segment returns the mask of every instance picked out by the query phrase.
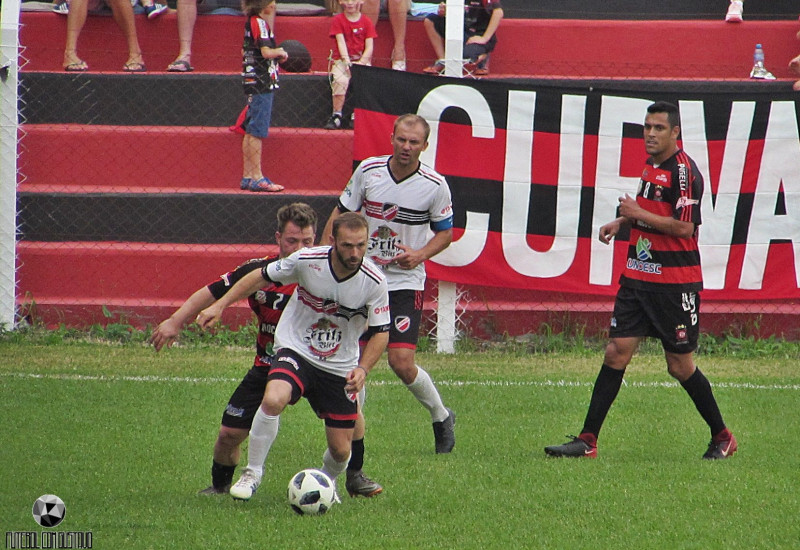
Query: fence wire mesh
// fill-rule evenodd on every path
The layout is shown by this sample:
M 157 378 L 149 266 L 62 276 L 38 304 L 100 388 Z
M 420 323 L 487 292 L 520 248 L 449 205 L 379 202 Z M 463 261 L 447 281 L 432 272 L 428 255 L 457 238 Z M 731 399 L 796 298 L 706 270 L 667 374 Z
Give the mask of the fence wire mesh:
M 248 259 L 274 252 L 275 212 L 287 202 L 302 200 L 315 208 L 324 224 L 352 170 L 353 131 L 326 131 L 322 126 L 330 113 L 331 95 L 324 56 L 315 55 L 313 70 L 302 74 L 284 74 L 274 103 L 271 133 L 264 143 L 264 174 L 287 188 L 281 194 L 251 193 L 239 189 L 242 170 L 241 136 L 231 129 L 245 103 L 239 76 L 240 17 L 199 16 L 196 31 L 195 73 L 176 74 L 163 71 L 179 49 L 173 19 L 153 23 L 143 18 L 136 19 L 148 66 L 159 68 L 137 76 L 119 72 L 128 50 L 111 17 L 90 16 L 81 38 L 81 54 L 94 70 L 84 73 L 61 72 L 64 17 L 42 12 L 56 22 L 30 19 L 31 32 L 56 28 L 55 38 L 37 44 L 31 61 L 24 52 L 20 59 L 17 227 L 18 286 L 16 291 L 19 315 L 27 321 L 76 325 L 125 321 L 142 327 L 165 318 L 197 289 Z M 612 299 L 588 296 L 582 300 L 508 288 L 503 299 L 481 287 L 459 288 L 457 304 L 458 334 L 488 339 L 547 330 L 602 334 L 607 328 Z M 492 73 L 499 77 L 555 79 L 577 74 L 590 79 L 641 77 L 653 70 L 645 64 L 602 61 L 602 52 L 587 52 L 588 59 L 554 60 L 545 55 L 514 54 L 514 47 L 505 47 L 502 60 L 492 59 Z M 746 304 L 734 311 L 715 312 L 713 303 L 703 306 L 715 319 L 706 330 L 758 337 L 774 334 L 800 338 L 800 318 L 797 301 L 789 304 Z M 748 63 L 731 59 L 725 64 L 680 60 L 664 71 L 690 75 L 684 80 L 702 82 L 702 75 L 732 74 Z M 430 281 L 425 300 L 428 329 L 435 332 L 436 284 Z M 409 50 L 409 66 L 418 69 L 432 60 L 418 48 Z M 390 45 L 376 49 L 375 66 L 389 66 Z M 250 314 L 239 308 L 226 320 L 233 324 L 247 321 Z M 523 17 L 554 16 L 523 7 Z M 347 119 L 352 111 L 349 100 L 345 111 Z M 282 20 L 278 17 L 277 30 L 280 39 Z

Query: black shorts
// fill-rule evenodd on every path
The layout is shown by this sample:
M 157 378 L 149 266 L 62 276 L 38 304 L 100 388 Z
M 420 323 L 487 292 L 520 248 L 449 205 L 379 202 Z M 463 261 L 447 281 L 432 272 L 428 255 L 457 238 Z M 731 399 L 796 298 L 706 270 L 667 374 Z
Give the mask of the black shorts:
M 305 397 L 318 417 L 322 418 L 327 426 L 337 428 L 354 428 L 357 415 L 357 394 L 349 394 L 345 392 L 346 379 L 319 369 L 308 362 L 292 350 L 285 348 L 280 348 L 276 353 L 267 380 L 284 380 L 292 386 L 292 395 L 290 404 L 295 404 L 301 397 Z
M 683 354 L 693 352 L 697 347 L 699 332 L 699 319 L 700 297 L 696 292 L 680 292 L 660 293 L 620 287 L 616 297 L 609 335 L 612 338 L 639 337 L 655 337 L 661 340 L 663 348 L 669 352 Z
M 221 424 L 226 427 L 244 429 L 250 429 L 255 415 L 263 399 L 266 386 L 269 367 L 261 366 L 253 366 L 244 377 L 230 398 L 222 417 Z
M 415 349 L 418 341 L 423 305 L 423 291 L 413 290 L 398 290 L 389 292 L 390 315 L 391 319 L 388 348 L 401 347 Z M 360 343 L 365 345 L 375 331 L 371 326 L 360 338 Z

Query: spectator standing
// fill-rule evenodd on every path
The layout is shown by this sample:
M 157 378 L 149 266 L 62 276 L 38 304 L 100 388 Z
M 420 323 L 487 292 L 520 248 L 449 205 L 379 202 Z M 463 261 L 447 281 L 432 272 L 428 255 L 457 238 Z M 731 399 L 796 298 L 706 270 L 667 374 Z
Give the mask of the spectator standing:
M 468 61 L 464 68 L 468 73 L 479 76 L 488 75 L 488 56 L 495 48 L 497 41 L 496 32 L 504 15 L 503 9 L 500 0 L 465 0 L 464 31 L 464 39 L 463 58 Z M 428 15 L 424 21 L 425 30 L 437 57 L 437 61 L 422 71 L 431 74 L 442 74 L 445 67 L 443 61 L 445 54 L 444 38 L 445 32 L 445 21 L 446 3 L 440 3 L 437 14 Z
M 625 195 L 619 198 L 619 217 L 599 229 L 599 240 L 607 245 L 625 225 L 631 227 L 626 266 L 621 274 L 603 364 L 595 382 L 584 424 L 579 436 L 564 444 L 545 447 L 545 454 L 556 457 L 596 457 L 598 436 L 605 418 L 621 387 L 625 370 L 643 338 L 651 336 L 661 339 L 669 374 L 679 382 L 710 429 L 711 440 L 702 459 L 723 459 L 731 457 L 737 451 L 737 440 L 724 423 L 708 379 L 694 364 L 693 353 L 698 345 L 700 297 L 703 282 L 697 238 L 701 217 L 700 207 L 703 191 L 703 179 L 695 163 L 677 144 L 680 128 L 678 106 L 665 102 L 656 102 L 648 107 L 644 123 L 644 142 L 649 158 L 643 170 L 636 198 Z
M 333 17 L 330 29 L 330 35 L 334 40 L 329 78 L 331 83 L 333 111 L 325 126 L 326 129 L 343 129 L 347 127 L 342 115 L 346 94 L 351 77 L 350 67 L 353 63 L 367 66 L 371 65 L 374 38 L 378 37 L 374 26 L 370 19 L 360 12 L 364 0 L 340 0 L 340 5 L 343 11 Z
M 278 47 L 269 21 L 274 20 L 276 9 L 276 0 L 243 0 L 243 8 L 246 17 L 242 50 L 243 54 L 242 76 L 244 91 L 248 98 L 248 103 L 243 126 L 245 133 L 242 144 L 243 162 L 243 175 L 240 185 L 240 189 L 256 192 L 280 192 L 285 188 L 273 182 L 262 174 L 262 140 L 268 136 L 271 119 L 274 93 L 278 86 L 279 62 L 288 58 L 287 51 Z

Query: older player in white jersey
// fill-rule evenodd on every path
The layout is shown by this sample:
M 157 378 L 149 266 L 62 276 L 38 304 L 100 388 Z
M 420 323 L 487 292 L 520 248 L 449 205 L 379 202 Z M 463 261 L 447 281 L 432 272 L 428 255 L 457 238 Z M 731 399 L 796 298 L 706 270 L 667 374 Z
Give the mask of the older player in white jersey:
M 323 456 L 323 469 L 334 481 L 347 467 L 357 412 L 357 394 L 362 389 L 367 375 L 382 354 L 388 341 L 389 303 L 386 279 L 381 270 L 365 257 L 368 239 L 367 224 L 360 215 L 350 214 L 339 219 L 332 229 L 331 246 L 303 249 L 247 275 L 234 285 L 226 295 L 198 315 L 198 324 L 206 328 L 216 323 L 225 307 L 250 294 L 268 282 L 298 285 L 278 323 L 275 335 L 275 355 L 262 402 L 251 427 L 247 466 L 238 482 L 231 487 L 230 494 L 234 499 L 249 500 L 261 482 L 264 463 L 278 432 L 280 414 L 287 406 L 305 397 L 319 417 L 324 419 L 328 446 Z M 366 323 L 370 327 L 372 336 L 363 349 L 359 351 L 359 339 Z
M 426 277 L 424 262 L 448 247 L 452 239 L 453 214 L 450 190 L 444 177 L 419 160 L 421 153 L 427 148 L 430 128 L 426 120 L 418 115 L 406 114 L 396 119 L 391 137 L 393 155 L 366 158 L 354 172 L 331 215 L 323 233 L 323 238 L 330 234 L 332 223 L 346 212 L 361 211 L 369 224 L 369 245 L 366 256 L 383 268 L 387 277 L 392 321 L 389 336 L 388 357 L 389 365 L 406 386 L 431 415 L 437 453 L 449 453 L 455 445 L 455 413 L 445 406 L 429 374 L 416 364 L 415 354 L 421 318 L 423 293 Z

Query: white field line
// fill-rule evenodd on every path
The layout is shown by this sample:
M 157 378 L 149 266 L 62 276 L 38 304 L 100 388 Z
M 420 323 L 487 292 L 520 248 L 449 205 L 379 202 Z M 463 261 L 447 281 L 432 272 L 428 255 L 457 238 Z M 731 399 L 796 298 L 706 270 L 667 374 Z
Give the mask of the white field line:
M 239 382 L 242 378 L 206 377 L 173 377 L 151 376 L 97 375 L 63 374 L 48 374 L 13 372 L 0 372 L 0 378 L 60 380 L 111 382 L 139 382 L 204 384 L 235 383 Z M 494 380 L 474 381 L 445 380 L 436 380 L 436 385 L 455 387 L 477 386 L 482 387 L 591 387 L 594 382 L 582 382 L 563 380 L 523 381 Z M 800 391 L 800 384 L 765 384 L 722 382 L 711 383 L 716 388 L 760 390 L 783 390 Z M 679 383 L 672 381 L 661 382 L 625 382 L 626 386 L 638 388 L 659 388 L 676 387 Z M 369 382 L 369 387 L 374 387 L 401 384 L 399 381 L 374 380 Z

